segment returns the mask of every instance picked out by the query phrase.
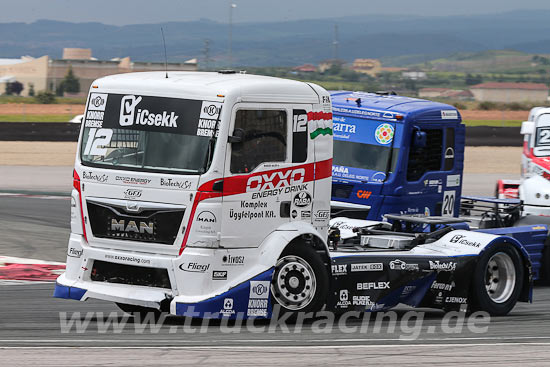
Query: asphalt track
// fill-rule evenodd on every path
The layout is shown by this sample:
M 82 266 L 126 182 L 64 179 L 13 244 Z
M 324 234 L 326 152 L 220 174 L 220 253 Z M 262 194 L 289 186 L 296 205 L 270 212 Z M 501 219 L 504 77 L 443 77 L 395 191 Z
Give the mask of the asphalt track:
M 456 320 L 448 321 L 442 312 L 423 309 L 412 322 L 406 308 L 398 309 L 396 320 L 375 321 L 375 313 L 367 323 L 364 318 L 339 319 L 331 328 L 321 318 L 309 320 L 299 327 L 287 324 L 289 328 L 264 322 L 256 322 L 255 326 L 212 322 L 203 327 L 201 321 L 169 317 L 157 328 L 144 327 L 123 315 L 112 303 L 100 301 L 79 302 L 52 298 L 53 283 L 0 284 L 0 365 L 68 366 L 117 364 L 130 366 L 163 365 L 351 365 L 365 364 L 406 366 L 432 364 L 444 366 L 491 365 L 550 365 L 550 287 L 535 287 L 533 304 L 520 303 L 508 316 L 491 318 L 489 322 L 475 323 L 481 329 L 472 329 L 465 323 L 462 328 L 454 327 Z M 69 200 L 65 198 L 0 196 L 0 255 L 35 258 L 57 261 L 64 261 L 69 228 Z M 88 323 L 85 330 L 76 331 L 76 323 L 63 329 L 63 320 Z M 466 193 L 473 187 L 488 187 L 488 180 L 467 182 Z M 123 323 L 124 327 L 113 328 L 113 322 Z M 416 323 L 422 316 L 422 324 Z

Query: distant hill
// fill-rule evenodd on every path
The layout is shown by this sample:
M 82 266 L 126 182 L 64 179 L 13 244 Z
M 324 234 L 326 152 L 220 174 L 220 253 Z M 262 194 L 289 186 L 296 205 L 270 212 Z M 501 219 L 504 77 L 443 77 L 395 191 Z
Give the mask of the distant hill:
M 351 62 L 354 58 L 381 58 L 386 66 L 399 66 L 430 61 L 459 53 L 475 53 L 487 50 L 504 49 L 522 51 L 528 53 L 550 53 L 550 22 L 550 11 L 518 11 L 499 14 L 449 17 L 434 17 L 375 15 L 327 19 L 266 23 L 241 23 L 233 25 L 233 57 L 235 65 L 252 66 L 286 66 L 318 62 L 333 56 L 332 42 L 334 24 L 339 25 L 339 57 Z M 134 60 L 147 61 L 159 61 L 163 59 L 160 26 L 165 30 L 169 61 L 180 61 L 196 57 L 202 59 L 205 39 L 211 39 L 210 57 L 219 65 L 227 64 L 228 25 L 207 20 L 119 26 L 115 26 L 98 23 L 74 23 L 43 20 L 29 24 L 23 23 L 0 23 L 0 57 L 19 57 L 23 55 L 61 57 L 63 47 L 93 48 L 93 56 L 102 59 L 129 56 Z

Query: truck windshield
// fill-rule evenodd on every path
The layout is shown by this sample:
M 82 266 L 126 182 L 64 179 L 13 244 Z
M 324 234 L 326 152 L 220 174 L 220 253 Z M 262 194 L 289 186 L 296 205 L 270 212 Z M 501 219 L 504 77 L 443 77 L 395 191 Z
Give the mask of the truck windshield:
M 221 103 L 158 97 L 96 93 L 91 93 L 85 117 L 80 149 L 80 157 L 84 165 L 131 170 L 188 174 L 201 174 L 207 169 L 208 159 L 213 150 L 212 137 L 216 129 Z
M 393 153 L 390 154 L 392 148 L 389 146 L 384 146 L 372 144 L 361 143 L 346 141 L 334 140 L 334 148 L 333 165 L 346 167 L 374 172 L 380 172 L 385 173 L 389 168 L 389 173 L 394 172 L 399 152 L 399 148 L 393 148 Z M 360 179 L 364 181 L 369 181 L 367 172 L 362 172 L 366 175 Z M 391 156 L 392 163 L 388 168 L 388 162 Z M 347 177 L 352 179 L 354 177 Z

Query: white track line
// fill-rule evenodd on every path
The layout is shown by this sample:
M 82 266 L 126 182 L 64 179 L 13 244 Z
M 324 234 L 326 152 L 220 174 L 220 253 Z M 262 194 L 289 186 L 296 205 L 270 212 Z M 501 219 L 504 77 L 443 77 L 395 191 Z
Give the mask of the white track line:
M 429 338 L 409 339 L 387 338 L 326 339 L 314 339 L 310 340 L 296 339 L 226 339 L 216 340 L 216 342 L 238 342 L 247 343 L 270 342 L 289 342 L 293 343 L 297 342 L 316 343 L 331 342 L 329 343 L 342 342 L 378 342 L 382 341 L 399 342 L 391 345 L 401 345 L 399 346 L 414 345 L 478 345 L 485 345 L 500 344 L 504 345 L 511 344 L 550 344 L 550 342 L 513 342 L 519 340 L 527 340 L 550 339 L 550 336 L 541 336 L 537 337 L 493 337 L 477 338 L 473 337 L 455 338 Z M 86 343 L 133 343 L 140 342 L 171 343 L 179 341 L 175 339 L 0 339 L 0 343 L 23 343 L 27 342 L 34 343 L 65 343 L 69 342 Z M 498 340 L 501 342 L 495 343 L 456 343 L 462 341 L 484 341 L 482 340 L 491 341 Z M 453 343 L 447 343 L 415 344 L 415 342 L 419 342 L 442 341 L 443 340 Z M 187 340 L 182 343 L 203 343 L 206 341 L 193 341 Z M 225 348 L 236 348 L 240 346 L 230 345 L 232 346 L 218 346 Z M 174 346 L 179 347 L 198 348 L 202 346 L 184 346 Z M 295 346 L 297 347 L 312 347 L 310 346 Z M 372 346 L 379 346 L 383 344 L 376 344 Z M 509 339 L 511 342 L 502 342 Z M 349 345 L 346 347 L 351 347 L 354 345 Z M 289 348 L 294 346 L 285 346 Z
M 157 347 L 147 346 L 124 346 L 118 347 L 114 346 L 100 347 L 83 347 L 87 349 L 165 349 L 188 350 L 229 350 L 258 350 L 262 349 L 267 350 L 274 350 L 285 349 L 289 350 L 304 349 L 354 349 L 393 348 L 397 347 L 402 348 L 427 348 L 454 347 L 467 347 L 508 346 L 512 345 L 519 346 L 550 346 L 550 342 L 546 343 L 539 343 L 511 342 L 509 343 L 481 343 L 469 344 L 457 343 L 435 344 L 407 344 L 363 345 L 353 345 L 309 346 L 194 346 L 161 346 Z M 65 349 L 84 348 L 82 347 L 60 346 L 41 347 L 39 346 L 0 346 L 0 349 Z

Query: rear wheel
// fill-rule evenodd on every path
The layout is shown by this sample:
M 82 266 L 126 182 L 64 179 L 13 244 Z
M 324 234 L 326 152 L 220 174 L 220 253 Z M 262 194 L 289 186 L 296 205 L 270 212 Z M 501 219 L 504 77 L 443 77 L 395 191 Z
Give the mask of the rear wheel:
M 283 312 L 315 312 L 321 310 L 326 301 L 329 284 L 327 270 L 321 256 L 310 246 L 302 243 L 291 246 L 285 250 L 277 262 L 273 276 L 271 286 L 271 295 L 274 304 L 280 306 Z
M 520 295 L 524 277 L 523 267 L 521 258 L 517 251 L 511 246 L 503 244 L 498 244 L 487 250 L 480 258 L 476 267 L 472 287 L 472 306 L 474 310 L 486 311 L 492 315 L 499 316 L 505 315 L 511 311 L 517 302 Z

